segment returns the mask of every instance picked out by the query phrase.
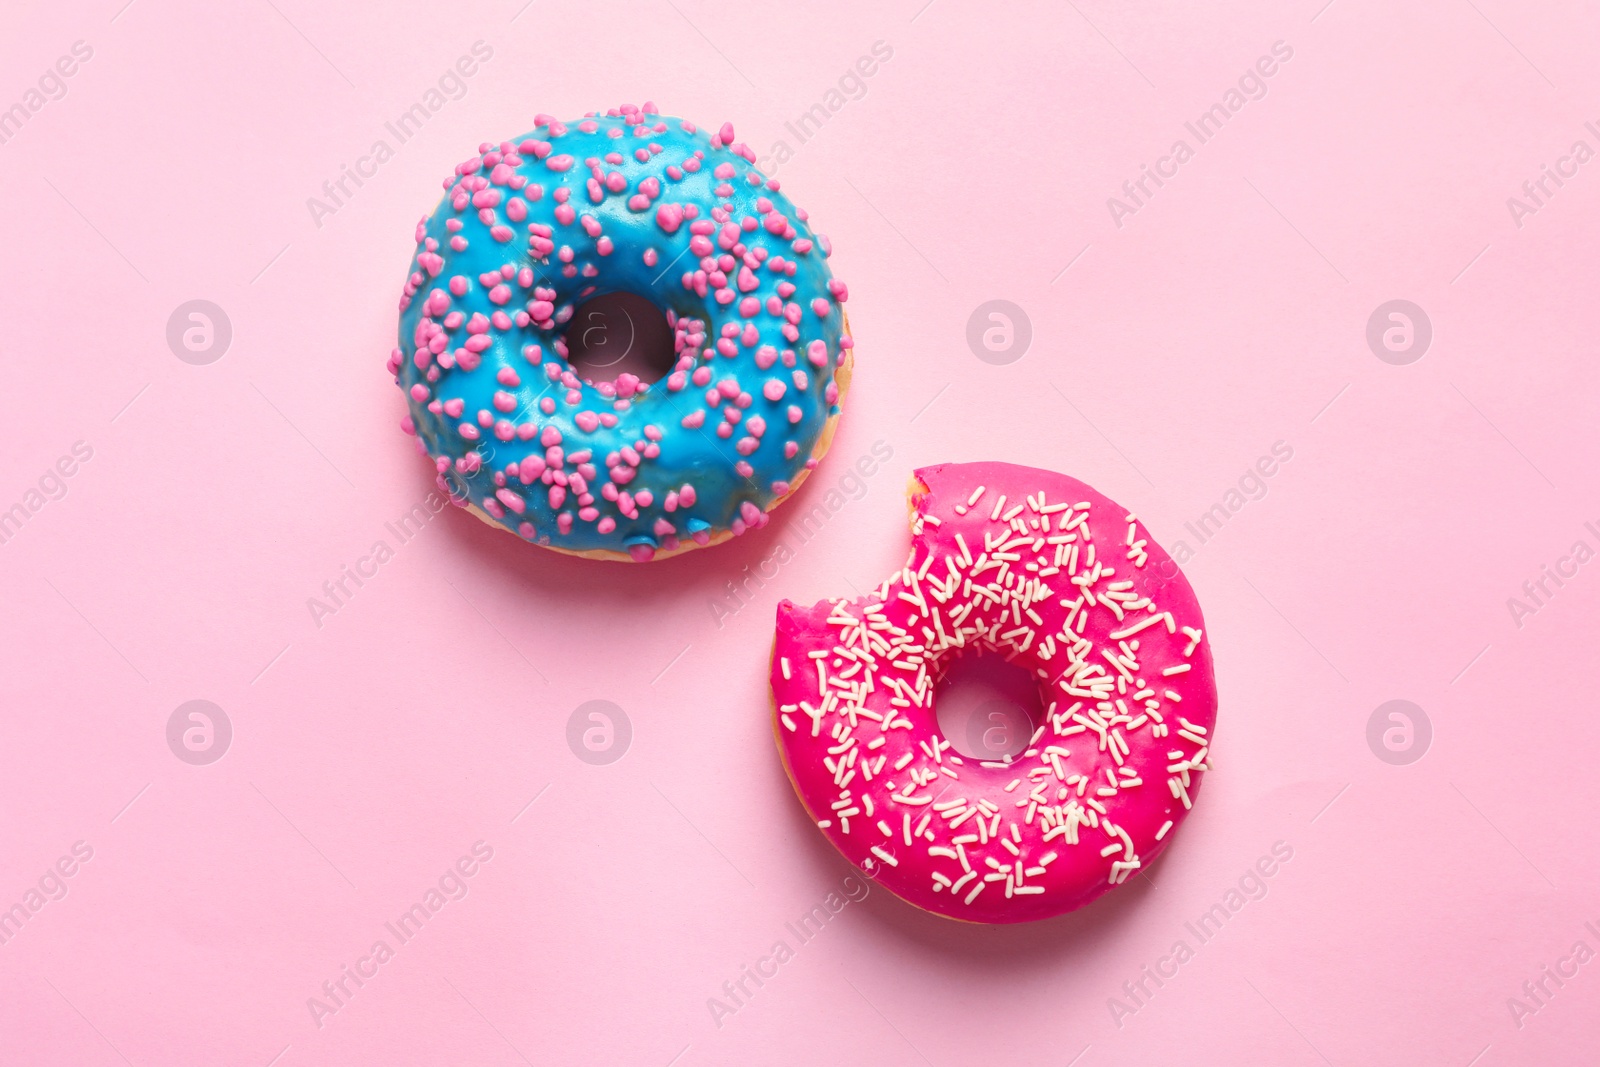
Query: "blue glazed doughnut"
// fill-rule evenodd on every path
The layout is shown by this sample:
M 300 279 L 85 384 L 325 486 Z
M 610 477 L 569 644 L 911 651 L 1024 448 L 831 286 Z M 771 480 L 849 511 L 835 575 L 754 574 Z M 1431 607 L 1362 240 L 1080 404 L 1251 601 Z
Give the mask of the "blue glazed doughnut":
M 830 444 L 854 360 L 843 305 L 848 292 L 828 268 L 829 243 L 733 138 L 731 124 L 712 135 L 687 121 L 660 116 L 649 102 L 641 109 L 626 106 L 567 124 L 541 114 L 528 136 L 484 146 L 445 180 L 445 196 L 415 230 L 418 245 L 400 304 L 399 341 L 389 365 L 410 407 L 402 426 L 434 462 L 439 484 L 457 504 L 533 543 L 584 556 L 645 561 L 717 542 L 765 524 L 769 512 L 799 486 Z M 615 291 L 643 296 L 663 311 L 674 336 L 673 368 L 662 380 L 649 384 L 625 373 L 612 382 L 583 381 L 569 365 L 566 329 L 578 304 Z

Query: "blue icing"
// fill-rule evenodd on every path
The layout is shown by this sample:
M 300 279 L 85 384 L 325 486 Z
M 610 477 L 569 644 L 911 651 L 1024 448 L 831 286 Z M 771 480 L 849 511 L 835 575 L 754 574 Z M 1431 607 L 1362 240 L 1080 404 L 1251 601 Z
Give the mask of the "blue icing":
M 815 234 L 799 209 L 751 165 L 752 152 L 679 120 L 626 108 L 566 125 L 542 115 L 533 133 L 486 151 L 458 167 L 439 206 L 420 225 L 391 367 L 407 396 L 415 431 L 440 470 L 441 486 L 533 541 L 573 551 L 673 549 L 681 538 L 759 526 L 772 502 L 801 476 L 829 417 L 838 412 L 834 374 L 848 341 L 823 238 Z M 564 326 L 580 302 L 616 290 L 644 296 L 665 312 L 676 333 L 674 372 L 630 395 L 628 383 L 593 385 L 575 378 L 565 360 Z M 677 497 L 685 483 L 694 488 L 692 505 Z

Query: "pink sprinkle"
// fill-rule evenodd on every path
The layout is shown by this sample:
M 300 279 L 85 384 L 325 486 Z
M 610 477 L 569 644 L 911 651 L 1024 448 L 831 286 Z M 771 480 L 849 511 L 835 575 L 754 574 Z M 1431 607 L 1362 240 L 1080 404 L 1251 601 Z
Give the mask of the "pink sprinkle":
M 691 484 L 685 483 L 678 492 L 679 503 L 685 507 L 691 507 L 696 503 L 697 495 L 695 489 Z
M 523 497 L 509 489 L 501 488 L 496 491 L 496 497 L 516 514 L 523 514 L 525 510 L 525 502 Z
M 734 128 L 731 122 L 725 122 L 721 127 L 718 133 L 718 137 L 724 145 L 728 145 L 732 143 L 735 135 Z
M 599 426 L 599 416 L 592 411 L 579 411 L 575 417 L 575 422 L 584 433 L 593 433 Z
M 778 379 L 768 379 L 763 388 L 763 394 L 767 400 L 774 402 L 778 401 L 785 395 L 787 388 L 784 382 Z
M 562 154 L 562 155 L 550 157 L 545 162 L 546 166 L 553 171 L 560 172 L 564 172 L 570 169 L 574 164 L 574 159 L 571 155 Z
M 826 298 L 818 297 L 813 299 L 811 306 L 814 313 L 820 318 L 826 318 L 830 311 L 830 305 Z

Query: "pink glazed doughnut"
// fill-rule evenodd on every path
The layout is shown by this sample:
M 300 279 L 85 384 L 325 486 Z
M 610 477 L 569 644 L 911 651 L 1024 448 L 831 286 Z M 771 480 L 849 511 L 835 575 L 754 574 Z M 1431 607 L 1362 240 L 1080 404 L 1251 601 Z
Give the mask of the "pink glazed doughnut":
M 1080 907 L 1154 861 L 1197 797 L 1218 711 L 1214 671 L 1198 602 L 1187 580 L 1133 514 L 1081 482 L 1062 474 L 1003 463 L 942 464 L 917 471 L 910 490 L 912 549 L 906 565 L 865 598 L 826 600 L 809 609 L 781 602 L 771 669 L 775 732 L 785 767 L 806 810 L 834 847 L 883 886 L 915 906 L 950 918 L 983 923 L 1013 923 L 1047 918 Z M 963 759 L 938 729 L 934 690 L 947 667 L 965 650 L 998 652 L 1036 677 L 1044 715 L 1023 754 L 1005 762 Z

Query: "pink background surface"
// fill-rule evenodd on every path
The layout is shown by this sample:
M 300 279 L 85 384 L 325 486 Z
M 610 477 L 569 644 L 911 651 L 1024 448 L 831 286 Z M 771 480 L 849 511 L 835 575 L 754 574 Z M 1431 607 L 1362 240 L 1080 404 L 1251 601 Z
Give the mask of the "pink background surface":
M 80 39 L 94 54 L 0 151 L 6 203 L 7 413 L 0 459 L 0 509 L 19 502 L 78 440 L 94 454 L 1 550 L 0 905 L 16 903 L 80 840 L 94 853 L 0 950 L 0 1061 L 28 1064 L 1023 1063 L 1539 1064 L 1581 1062 L 1600 1034 L 1600 961 L 1587 962 L 1535 1012 L 1515 1017 L 1507 1001 L 1600 927 L 1594 679 L 1600 564 L 1589 563 L 1518 626 L 1506 602 L 1599 523 L 1595 274 L 1600 162 L 1589 162 L 1519 227 L 1505 202 L 1600 120 L 1599 13 L 1569 2 L 1317 0 L 1280 4 L 790 4 L 757 13 L 691 0 L 622 4 L 597 32 L 543 0 L 368 6 L 285 0 L 99 0 L 11 11 L 0 48 L 0 106 L 9 106 Z M 734 126 L 761 155 L 788 139 L 784 187 L 833 239 L 859 346 L 858 372 L 835 448 L 797 505 L 810 508 L 880 439 L 894 456 L 805 544 L 784 519 L 731 545 L 642 569 L 586 563 L 535 551 L 452 510 L 402 546 L 383 527 L 427 493 L 430 471 L 397 430 L 402 399 L 383 369 L 415 221 L 472 146 L 525 132 L 539 110 L 563 116 L 649 98 L 667 113 Z M 1192 821 L 1148 874 L 1081 913 L 1027 928 L 958 927 L 874 891 L 802 946 L 785 929 L 852 873 L 802 817 L 771 744 L 764 674 L 775 602 L 839 595 L 882 579 L 905 551 L 901 488 L 916 465 L 992 457 L 1069 471 L 1136 510 L 1167 546 L 1187 541 L 1223 688 L 1215 766 Z M 320 228 L 305 205 L 480 38 L 494 56 Z M 307 1004 L 480 839 L 494 857 L 335 1014 L 315 1021 Z M 1254 99 L 1119 228 L 1106 206 L 1277 42 L 1294 50 Z M 1032 321 L 1032 346 L 1007 366 L 978 361 L 964 340 L 968 315 L 990 298 L 1014 301 Z M 631 749 L 606 767 L 580 762 L 566 744 L 567 717 L 587 700 L 614 701 L 632 721 Z M 1397 297 L 1426 309 L 1433 345 L 1410 366 L 1380 362 L 1364 340 L 1369 314 Z M 164 734 L 174 708 L 198 697 L 225 709 L 233 743 L 207 767 L 175 759 Z M 166 345 L 167 317 L 192 298 L 224 308 L 234 339 L 216 363 L 182 363 Z M 1391 766 L 1368 749 L 1367 718 L 1391 698 L 1416 702 L 1434 729 L 1422 760 Z M 1205 945 L 1185 929 L 1279 841 L 1294 857 Z M 1294 455 L 1204 547 L 1184 531 L 1280 440 Z M 784 130 L 881 39 L 894 54 L 803 146 Z M 382 537 L 396 556 L 320 628 L 306 602 Z M 719 1027 L 706 1004 L 783 937 L 796 956 Z M 727 617 L 726 584 L 788 540 L 795 556 Z M 1194 955 L 1142 1005 L 1122 990 L 1181 939 Z

